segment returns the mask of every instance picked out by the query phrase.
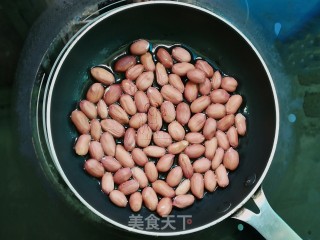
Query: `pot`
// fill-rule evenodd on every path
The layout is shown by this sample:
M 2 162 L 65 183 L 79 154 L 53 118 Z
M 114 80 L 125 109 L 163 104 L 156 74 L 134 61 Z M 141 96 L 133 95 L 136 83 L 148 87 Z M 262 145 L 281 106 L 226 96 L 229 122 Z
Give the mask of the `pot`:
M 129 5 L 115 9 L 100 16 L 88 24 L 71 39 L 59 56 L 50 74 L 44 106 L 47 141 L 52 159 L 63 179 L 79 200 L 94 213 L 114 225 L 126 230 L 142 234 L 161 236 L 169 236 L 192 233 L 209 227 L 229 217 L 239 219 L 253 225 L 266 239 L 300 239 L 298 235 L 272 210 L 266 199 L 260 186 L 269 169 L 276 148 L 279 128 L 279 109 L 276 91 L 270 74 L 267 67 L 259 53 L 247 37 L 231 24 L 221 17 L 202 8 L 179 2 L 157 1 Z M 242 139 L 238 150 L 241 162 L 237 170 L 229 174 L 231 184 L 225 189 L 217 189 L 214 193 L 210 193 L 190 207 L 182 210 L 174 209 L 171 215 L 181 222 L 172 228 L 160 229 L 135 228 L 129 225 L 130 218 L 137 216 L 146 219 L 153 214 L 144 207 L 137 215 L 133 214 L 129 207 L 121 209 L 112 204 L 101 191 L 96 179 L 84 174 L 83 168 L 84 158 L 74 154 L 73 146 L 78 133 L 69 119 L 70 114 L 77 106 L 77 101 L 82 98 L 91 82 L 88 78 L 88 72 L 91 66 L 102 64 L 111 65 L 110 59 L 128 49 L 128 44 L 138 38 L 144 38 L 156 43 L 168 46 L 177 43 L 192 47 L 194 51 L 207 59 L 211 59 L 215 68 L 220 68 L 230 75 L 235 76 L 239 82 L 238 92 L 245 97 L 245 113 L 248 125 L 247 135 Z M 256 214 L 242 207 L 251 198 L 255 201 L 261 212 Z

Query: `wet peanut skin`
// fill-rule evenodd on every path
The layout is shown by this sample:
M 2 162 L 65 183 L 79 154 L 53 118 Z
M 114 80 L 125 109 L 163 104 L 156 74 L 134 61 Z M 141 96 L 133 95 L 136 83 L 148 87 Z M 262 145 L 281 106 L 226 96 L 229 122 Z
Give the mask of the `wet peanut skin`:
M 140 39 L 135 41 L 129 46 L 127 54 L 116 59 L 112 65 L 113 69 L 97 66 L 91 68 L 89 77 L 95 81 L 88 89 L 78 108 L 71 113 L 71 119 L 79 135 L 74 147 L 75 153 L 81 156 L 89 156 L 84 165 L 84 170 L 90 175 L 101 180 L 102 191 L 110 198 L 111 202 L 120 207 L 129 206 L 133 212 L 139 212 L 143 206 L 156 213 L 161 217 L 169 215 L 173 208 L 185 208 L 191 206 L 195 200 L 205 198 L 205 192 L 214 192 L 218 187 L 224 188 L 229 185 L 228 172 L 236 170 L 241 161 L 236 149 L 247 132 L 246 119 L 241 111 L 244 104 L 241 94 L 237 94 L 238 81 L 233 77 L 227 76 L 219 70 L 214 69 L 212 65 L 204 59 L 194 60 L 191 52 L 182 46 L 169 48 L 160 46 L 150 49 L 152 45 L 146 40 Z M 121 73 L 124 78 L 119 81 L 114 73 Z M 164 173 L 166 178 L 159 177 Z

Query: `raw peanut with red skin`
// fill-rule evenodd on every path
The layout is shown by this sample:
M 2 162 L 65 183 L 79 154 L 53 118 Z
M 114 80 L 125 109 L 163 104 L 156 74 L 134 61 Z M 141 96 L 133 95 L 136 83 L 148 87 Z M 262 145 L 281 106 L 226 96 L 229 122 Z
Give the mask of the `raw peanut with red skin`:
M 227 115 L 221 119 L 217 122 L 217 129 L 221 130 L 222 131 L 226 131 L 233 125 L 235 120 L 235 116 L 232 114 L 228 114 L 230 115 Z
M 217 143 L 218 141 L 218 146 L 225 150 L 227 150 L 230 146 L 228 139 L 225 133 L 220 130 L 219 129 L 216 133 Z
M 143 189 L 143 188 L 147 187 L 148 183 L 148 180 L 146 175 L 144 171 L 141 169 L 137 167 L 135 167 L 131 169 L 133 178 L 139 183 L 139 187 Z
M 139 183 L 135 180 L 129 180 L 125 182 L 123 182 L 123 183 L 119 185 L 118 190 L 125 194 L 125 195 L 129 195 L 135 192 L 139 189 Z
M 180 141 L 184 139 L 185 135 L 185 131 L 181 124 L 175 120 L 168 125 L 168 132 L 172 138 L 173 139 L 177 141 Z
M 137 110 L 136 106 L 133 100 L 130 95 L 126 94 L 123 94 L 120 98 L 120 104 L 121 106 L 127 114 L 132 115 L 136 114 Z
M 142 126 L 137 130 L 136 139 L 136 144 L 141 147 L 145 147 L 149 146 L 151 141 L 152 135 L 152 131 L 150 127 L 146 124 Z
M 164 217 L 169 215 L 172 210 L 172 202 L 171 198 L 165 197 L 163 198 L 159 201 L 159 202 L 157 206 L 157 213 L 160 215 L 158 216 Z
M 203 71 L 204 72 L 205 72 L 206 77 L 211 78 L 213 75 L 214 71 L 210 64 L 203 60 L 197 60 L 195 65 L 196 69 L 199 69 Z
M 191 164 L 191 162 L 189 158 L 186 154 L 180 154 L 178 160 L 179 165 L 182 169 L 184 175 L 187 179 L 191 178 L 194 173 L 193 168 Z
M 162 148 L 168 147 L 171 143 L 172 145 L 172 139 L 169 133 L 162 131 L 158 131 L 153 133 L 153 140 L 156 145 L 160 147 L 164 147 Z
M 219 103 L 223 104 L 227 103 L 228 99 L 229 101 L 230 95 L 227 91 L 226 91 L 223 89 L 215 89 L 217 90 L 213 90 L 210 95 L 211 101 L 214 103 Z
M 155 71 L 155 63 L 153 61 L 152 55 L 148 52 L 144 54 L 140 57 L 141 62 L 143 65 L 146 71 Z
M 132 194 L 131 194 L 129 199 L 129 203 L 130 207 L 133 212 L 137 212 L 140 211 L 140 210 L 142 206 L 142 196 L 140 192 L 136 192 Z
M 92 176 L 97 178 L 101 178 L 104 174 L 104 169 L 101 163 L 98 161 L 94 159 L 89 159 L 85 161 L 84 168 L 87 173 Z
M 146 72 L 143 72 L 136 80 L 136 84 L 137 88 L 141 91 L 146 91 L 152 84 L 154 80 L 154 73 L 150 71 Z
M 95 105 L 89 101 L 85 100 L 82 100 L 79 104 L 80 109 L 89 119 L 93 119 L 97 117 L 97 110 Z
M 121 87 L 124 93 L 125 93 L 131 96 L 134 96 L 137 91 L 138 90 L 136 85 L 130 80 L 125 79 L 121 81 Z
M 89 145 L 89 153 L 91 157 L 95 159 L 100 161 L 103 158 L 104 154 L 104 153 L 101 143 L 97 141 L 91 141 Z
M 103 176 L 101 180 L 101 188 L 104 193 L 108 194 L 112 191 L 114 190 L 114 183 L 112 174 L 110 172 L 106 172 Z
M 118 122 L 112 119 L 105 119 L 100 122 L 100 123 L 103 130 L 110 133 L 113 136 L 117 138 L 123 137 L 125 133 L 125 130 L 123 126 Z
M 97 112 L 101 119 L 106 119 L 108 116 L 108 109 L 106 103 L 105 104 L 104 100 L 101 99 L 97 104 Z
M 124 147 L 127 151 L 131 151 L 135 148 L 136 144 L 135 141 L 136 135 L 136 131 L 132 128 L 128 128 L 126 131 L 125 135 L 124 136 Z
M 190 158 L 197 158 L 204 154 L 205 150 L 205 147 L 203 145 L 199 144 L 193 144 L 186 147 L 186 149 L 184 151 L 186 155 Z
M 185 86 L 184 95 L 184 96 L 188 102 L 192 102 L 193 101 L 197 98 L 198 94 L 198 84 L 196 84 L 192 82 L 188 81 Z
M 220 164 L 216 170 L 215 171 L 217 182 L 218 185 L 223 188 L 227 187 L 229 184 L 229 180 L 228 175 L 226 169 L 223 164 Z
M 142 74 L 144 70 L 144 66 L 142 64 L 138 64 L 132 67 L 127 70 L 125 75 L 128 80 L 135 80 Z
M 154 157 L 158 158 L 164 156 L 166 152 L 166 150 L 167 149 L 156 146 L 147 146 L 149 147 L 145 147 L 143 150 L 146 155 L 150 157 Z
M 178 208 L 185 208 L 192 205 L 194 203 L 195 199 L 193 195 L 191 194 L 187 194 L 185 195 L 180 195 L 175 197 L 173 202 L 173 206 L 174 206 Z
M 205 139 L 209 140 L 215 135 L 216 131 L 217 124 L 215 119 L 211 118 L 207 118 L 207 119 L 203 128 L 203 134 L 205 138 Z
M 219 71 L 215 71 L 211 80 L 212 86 L 212 87 L 214 90 L 219 89 L 221 85 L 221 81 L 222 79 L 221 75 Z
M 150 104 L 151 106 L 156 107 L 160 107 L 163 102 L 163 98 L 161 94 L 157 89 L 153 87 L 149 87 L 147 91 L 147 97 L 149 98 Z
M 122 57 L 117 60 L 114 66 L 114 70 L 117 72 L 125 72 L 130 68 L 135 65 L 136 65 L 136 58 L 134 56 L 128 55 L 123 57 Z
M 90 133 L 93 139 L 97 141 L 99 141 L 101 136 L 102 132 L 101 126 L 99 120 L 95 119 L 93 119 L 90 124 Z
M 117 171 L 114 175 L 113 178 L 115 183 L 119 185 L 124 182 L 128 180 L 132 175 L 131 169 L 127 167 L 126 168 L 122 168 Z
M 189 121 L 191 116 L 191 112 L 188 104 L 182 102 L 178 104 L 176 110 L 176 118 L 179 123 L 183 126 L 187 124 Z
M 169 171 L 171 167 L 173 164 L 174 159 L 175 155 L 171 154 L 166 154 L 160 158 L 157 163 L 156 167 L 159 172 L 165 172 Z
M 142 167 L 145 166 L 145 165 L 148 161 L 148 159 L 146 155 L 142 150 L 143 149 L 137 148 L 136 148 L 132 150 L 131 154 L 134 161 L 137 165 Z
M 91 136 L 87 134 L 83 134 L 78 137 L 78 138 L 74 148 L 77 155 L 83 156 L 87 154 L 89 150 L 89 144 L 91 140 Z
M 190 108 L 191 112 L 195 113 L 199 113 L 203 111 L 210 105 L 211 101 L 209 96 L 202 96 L 198 98 L 191 103 Z
M 194 172 L 199 173 L 204 173 L 208 171 L 211 167 L 211 161 L 209 159 L 202 157 L 204 158 L 197 159 L 199 160 L 194 161 L 193 166 Z
M 113 202 L 116 206 L 121 207 L 126 207 L 128 202 L 127 199 L 123 193 L 118 190 L 113 190 L 109 195 L 109 197 L 112 203 Z
M 101 162 L 106 171 L 111 172 L 113 173 L 118 171 L 122 166 L 121 165 L 114 157 L 110 156 L 106 156 L 102 158 Z
M 202 113 L 197 113 L 191 117 L 188 123 L 188 125 L 189 129 L 193 132 L 198 132 L 203 128 L 206 121 L 206 115 Z
M 184 140 L 181 140 L 183 141 L 172 143 L 172 144 L 168 146 L 167 151 L 168 149 L 168 153 L 173 154 L 178 154 L 185 150 L 185 149 L 188 145 L 189 144 L 188 141 Z
M 246 133 L 246 118 L 240 113 L 238 113 L 235 118 L 235 124 L 237 131 L 240 136 L 244 136 Z
M 202 174 L 198 173 L 194 173 L 190 180 L 191 185 L 191 191 L 194 196 L 199 199 L 201 199 L 203 198 L 204 190 L 204 180 Z
M 147 122 L 147 114 L 145 113 L 135 113 L 137 114 L 133 115 L 129 121 L 129 126 L 135 129 L 137 129 L 146 124 Z
M 214 157 L 217 147 L 218 143 L 217 144 L 217 140 L 214 136 L 212 139 L 205 141 L 204 145 L 206 150 L 205 149 L 205 154 L 204 152 L 205 157 L 209 159 L 210 160 L 212 160 Z
M 167 184 L 171 187 L 176 187 L 181 181 L 183 176 L 183 172 L 181 167 L 179 166 L 174 167 L 176 168 L 171 169 L 171 170 L 168 174 L 166 178 L 166 180 Z
M 157 180 L 152 183 L 152 187 L 156 193 L 164 197 L 168 197 L 171 198 L 175 196 L 175 192 L 165 181 L 161 180 Z
M 223 118 L 226 114 L 226 110 L 225 105 L 217 103 L 215 103 L 210 105 L 209 105 L 206 110 L 206 115 L 211 118 L 218 119 Z
M 130 48 L 130 52 L 134 55 L 140 55 L 145 54 L 148 50 L 150 45 L 149 42 L 143 39 L 140 39 L 131 44 Z
M 162 125 L 162 119 L 160 111 L 155 107 L 150 107 L 148 111 L 148 124 L 150 128 L 154 131 L 159 131 L 161 129 Z
M 176 189 L 175 192 L 176 195 L 183 195 L 187 193 L 190 189 L 190 180 L 188 179 L 186 179 L 182 181 Z
M 191 54 L 185 49 L 181 47 L 176 47 L 172 49 L 172 56 L 176 61 L 181 62 L 190 62 L 191 60 Z
M 238 85 L 238 82 L 232 77 L 226 76 L 228 77 L 223 77 L 221 81 L 221 88 L 229 92 L 234 92 L 236 89 Z
M 79 133 L 84 134 L 85 134 L 89 133 L 90 129 L 89 119 L 86 116 L 82 111 L 74 110 L 71 114 L 71 120 L 77 129 Z
M 103 150 L 105 154 L 105 155 L 114 157 L 115 155 L 116 145 L 115 141 L 113 137 L 110 133 L 106 132 L 105 132 L 101 135 L 100 140 L 100 142 L 102 146 Z
M 232 95 L 229 99 L 227 103 L 226 104 L 226 110 L 227 114 L 235 114 L 238 110 L 242 103 L 242 99 L 241 95 Z
M 148 110 L 150 106 L 149 98 L 147 96 L 143 91 L 137 91 L 134 96 L 134 99 L 138 112 L 146 113 Z
M 223 149 L 219 147 L 220 148 L 217 148 L 213 159 L 212 160 L 212 164 L 211 166 L 213 170 L 216 170 L 221 163 L 222 163 L 224 155 L 224 151 Z
M 112 118 L 116 121 L 121 124 L 128 124 L 129 122 L 129 118 L 127 114 L 124 109 L 120 106 L 116 104 L 113 104 L 109 106 L 109 114 L 111 118 Z
M 130 154 L 125 150 L 123 146 L 118 144 L 116 147 L 116 152 L 115 157 L 123 167 L 127 167 L 131 168 L 135 165 L 133 160 Z
M 236 169 L 238 167 L 239 163 L 239 156 L 238 152 L 231 147 L 225 152 L 223 159 L 223 165 L 224 165 L 226 169 L 228 169 L 232 171 Z
M 186 140 L 191 144 L 198 144 L 202 143 L 205 139 L 205 137 L 200 133 L 194 132 L 190 132 L 185 135 L 185 140 Z
M 169 84 L 173 86 L 175 88 L 182 93 L 184 92 L 184 85 L 180 77 L 176 74 L 169 74 Z
M 171 123 L 176 117 L 176 111 L 174 105 L 169 101 L 164 101 L 161 106 L 160 111 L 161 109 L 161 115 L 164 121 L 168 123 Z
M 150 162 L 146 163 L 144 168 L 146 175 L 148 179 L 151 183 L 157 180 L 158 176 L 158 172 L 156 167 L 154 163 L 153 162 Z
M 113 84 L 115 81 L 115 79 L 112 73 L 105 69 L 100 67 L 93 67 L 90 72 L 94 79 L 103 84 L 107 86 Z
M 156 53 L 157 58 L 162 65 L 166 68 L 171 68 L 173 65 L 173 60 L 170 54 L 167 50 L 163 48 L 159 48 Z
M 164 85 L 161 89 L 161 91 L 160 91 L 164 99 L 173 103 L 174 104 L 179 104 L 183 99 L 182 93 L 178 90 L 172 86 L 170 85 Z
M 216 177 L 213 171 L 211 170 L 207 171 L 204 175 L 204 182 L 205 188 L 208 192 L 212 192 L 216 189 L 217 183 Z
M 238 133 L 235 127 L 233 126 L 231 126 L 227 132 L 227 136 L 229 141 L 230 146 L 235 147 L 237 147 L 239 143 L 238 137 Z
M 190 63 L 184 62 L 180 63 L 177 63 L 173 65 L 172 69 L 172 73 L 179 75 L 180 77 L 182 76 L 186 76 L 187 72 L 193 69 L 195 69 L 194 65 Z
M 212 85 L 211 87 L 211 82 L 207 77 L 204 82 L 199 84 L 199 92 L 203 95 L 209 95 L 211 91 Z
M 143 189 L 142 194 L 142 198 L 145 205 L 150 211 L 152 211 L 156 210 L 158 203 L 158 198 L 155 191 L 151 187 L 147 187 Z
M 118 101 L 120 98 L 122 94 L 122 90 L 119 84 L 112 84 L 111 86 L 106 89 L 105 93 L 103 98 L 106 104 L 109 105 L 110 105 Z
M 103 96 L 104 92 L 104 88 L 101 83 L 95 83 L 91 85 L 87 92 L 86 96 L 87 100 L 93 103 L 97 103 Z
M 187 76 L 188 80 L 194 83 L 199 84 L 204 83 L 206 78 L 206 73 L 199 69 L 192 69 L 187 72 Z
M 181 63 L 174 64 L 172 58 L 166 49 L 161 47 L 155 52 L 159 61 L 155 66 L 152 55 L 148 51 L 150 44 L 144 40 L 139 40 L 130 46 L 131 52 L 140 55 L 141 64 L 136 65 L 136 56 L 127 55 L 118 59 L 114 64 L 115 71 L 125 72 L 127 79 L 122 80 L 121 84 L 113 84 L 107 88 L 103 96 L 104 86 L 96 82 L 96 90 L 92 88 L 91 96 L 92 102 L 84 100 L 80 103 L 80 107 L 88 117 L 86 121 L 91 125 L 90 133 L 94 139 L 89 146 L 89 152 L 96 159 L 88 159 L 94 161 L 91 176 L 102 167 L 102 188 L 105 193 L 110 193 L 110 200 L 119 206 L 127 206 L 127 200 L 125 195 L 130 195 L 130 206 L 133 211 L 140 211 L 143 201 L 149 209 L 156 210 L 160 216 L 167 216 L 171 211 L 173 206 L 180 208 L 190 206 L 195 200 L 194 195 L 198 198 L 203 198 L 204 189 L 210 192 L 214 191 L 217 185 L 225 188 L 229 183 L 226 169 L 235 170 L 239 163 L 239 153 L 232 148 L 239 144 L 238 134 L 244 135 L 246 131 L 245 118 L 241 115 L 234 116 L 242 103 L 242 97 L 238 95 L 229 95 L 236 90 L 238 83 L 233 77 L 224 77 L 204 60 L 197 60 L 195 66 L 189 63 L 192 57 L 186 49 L 179 47 L 174 47 L 174 55 Z M 169 172 L 166 177 L 166 181 L 158 180 L 158 170 L 162 172 Z M 161 87 L 161 92 L 152 86 L 154 79 L 154 71 L 156 71 L 156 80 Z M 124 136 L 124 147 L 115 143 L 114 137 L 119 138 Z M 163 120 L 169 124 L 167 132 L 160 131 Z M 179 166 L 172 168 L 175 154 L 179 154 L 178 160 Z M 154 163 L 148 160 L 147 156 L 159 159 L 156 167 Z M 190 130 L 187 136 L 183 127 L 187 123 Z M 185 86 L 181 79 L 182 76 L 189 79 Z M 126 132 L 122 124 L 129 124 L 130 128 Z M 118 181 L 118 190 L 114 190 L 114 181 Z M 172 72 L 169 77 L 166 68 L 171 68 Z M 159 203 L 156 192 L 163 197 Z M 172 203 L 172 198 L 177 194 L 181 194 Z M 111 75 L 115 83 L 115 78 L 112 73 L 102 68 Z M 183 103 L 183 95 L 190 104 Z M 144 149 L 135 148 L 135 142 Z M 153 188 L 147 187 L 149 182 L 152 183 Z M 139 187 L 143 189 L 142 194 L 138 192 Z M 144 166 L 144 171 L 136 166 Z M 184 175 L 187 179 L 180 183 Z M 185 195 L 190 189 L 193 195 L 189 194 Z M 102 119 L 99 125 L 98 115 Z M 101 135 L 101 128 L 106 132 Z M 98 103 L 97 109 L 93 103 Z M 112 119 L 106 119 L 109 114 Z M 150 146 L 152 135 L 154 139 Z M 132 81 L 136 80 L 137 87 Z M 133 173 L 133 180 L 129 179 Z M 152 76 L 148 81 L 148 75 Z M 122 95 L 122 89 L 126 94 Z M 191 112 L 195 113 L 191 118 Z M 176 191 L 171 187 L 177 187 Z M 202 96 L 198 97 L 199 91 Z M 194 160 L 192 165 L 190 159 Z M 128 115 L 132 116 L 130 120 Z

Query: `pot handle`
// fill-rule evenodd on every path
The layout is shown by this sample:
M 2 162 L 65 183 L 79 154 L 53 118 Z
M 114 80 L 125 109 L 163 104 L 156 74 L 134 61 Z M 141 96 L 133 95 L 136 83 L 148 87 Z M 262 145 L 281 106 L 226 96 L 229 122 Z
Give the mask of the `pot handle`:
M 234 215 L 231 217 L 243 221 L 247 223 L 256 229 L 262 236 L 268 240 L 288 240 L 286 239 L 294 240 L 301 240 L 301 238 L 289 227 L 271 207 L 266 198 L 261 187 L 252 197 L 252 198 L 259 209 L 260 210 L 259 215 L 245 208 L 242 208 Z

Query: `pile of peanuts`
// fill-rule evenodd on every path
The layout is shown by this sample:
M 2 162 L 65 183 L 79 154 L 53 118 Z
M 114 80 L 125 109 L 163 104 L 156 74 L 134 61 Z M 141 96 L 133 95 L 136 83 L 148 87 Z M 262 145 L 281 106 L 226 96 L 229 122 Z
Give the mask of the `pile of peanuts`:
M 193 204 L 196 199 L 204 198 L 205 191 L 214 192 L 218 186 L 224 188 L 229 184 L 228 172 L 236 169 L 239 164 L 239 155 L 236 149 L 239 143 L 239 137 L 246 134 L 246 119 L 239 111 L 242 101 L 241 95 L 234 93 L 238 85 L 237 81 L 232 77 L 223 75 L 203 59 L 192 59 L 192 53 L 184 47 L 175 45 L 170 48 L 159 46 L 152 53 L 149 41 L 141 39 L 132 43 L 127 54 L 115 60 L 113 70 L 100 66 L 92 67 L 91 74 L 95 81 L 87 91 L 86 98 L 79 103 L 79 108 L 72 112 L 71 119 L 80 134 L 74 148 L 77 155 L 88 157 L 84 164 L 85 171 L 92 176 L 101 179 L 101 189 L 114 204 L 120 207 L 126 207 L 129 201 L 130 208 L 135 212 L 140 211 L 143 203 L 150 211 L 156 211 L 161 216 L 169 215 L 173 207 L 184 208 Z M 116 83 L 115 73 L 123 77 Z

